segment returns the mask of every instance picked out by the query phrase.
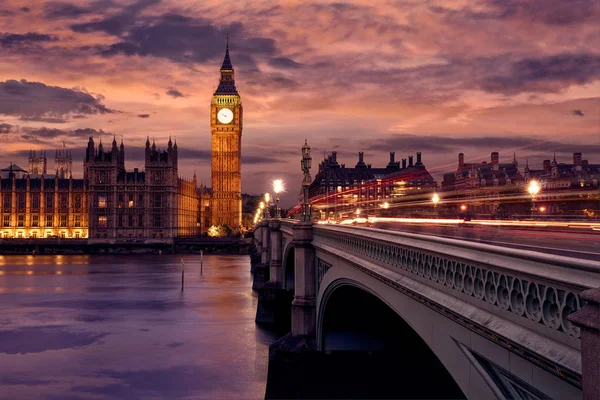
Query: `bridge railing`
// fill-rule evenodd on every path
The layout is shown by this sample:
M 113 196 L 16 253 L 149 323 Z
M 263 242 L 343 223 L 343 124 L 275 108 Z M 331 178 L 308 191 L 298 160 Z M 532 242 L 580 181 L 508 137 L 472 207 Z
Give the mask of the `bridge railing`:
M 362 258 L 389 269 L 441 288 L 448 293 L 468 297 L 474 303 L 494 306 L 573 338 L 579 338 L 581 332 L 566 317 L 584 306 L 579 294 L 586 289 L 600 287 L 600 266 L 595 262 L 477 243 L 438 237 L 368 228 L 315 225 L 313 245 L 318 248 L 324 246 Z

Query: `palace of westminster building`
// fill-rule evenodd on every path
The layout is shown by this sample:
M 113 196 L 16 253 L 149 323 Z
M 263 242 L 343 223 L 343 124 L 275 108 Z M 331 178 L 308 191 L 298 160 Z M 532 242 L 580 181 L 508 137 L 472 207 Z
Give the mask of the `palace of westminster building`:
M 210 123 L 212 142 L 211 188 L 198 187 L 195 174 L 191 180 L 182 179 L 178 172 L 178 147 L 169 139 L 166 150 L 157 149 L 156 143 L 146 140 L 144 170 L 134 168 L 132 172 L 125 169 L 125 148 L 123 142 L 118 145 L 114 138 L 111 148 L 106 149 L 89 137 L 84 159 L 82 180 L 73 178 L 71 151 L 66 149 L 56 150 L 54 174 L 48 174 L 46 151 L 31 151 L 27 171 L 12 163 L 0 171 L 0 237 L 5 238 L 87 238 L 89 243 L 116 243 L 123 242 L 172 243 L 175 238 L 199 236 L 212 225 L 225 225 L 238 232 L 242 225 L 241 159 L 242 103 L 235 85 L 234 74 L 227 45 L 225 56 L 220 72 L 220 81 L 211 103 Z

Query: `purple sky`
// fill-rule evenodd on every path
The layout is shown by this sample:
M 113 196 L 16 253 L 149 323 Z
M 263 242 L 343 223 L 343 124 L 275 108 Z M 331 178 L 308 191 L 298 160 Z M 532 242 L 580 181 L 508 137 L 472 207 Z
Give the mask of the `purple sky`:
M 282 177 L 287 183 L 286 206 L 294 203 L 300 186 L 299 151 L 306 137 L 313 149 L 315 167 L 325 151 L 337 150 L 339 160 L 353 166 L 358 151 L 365 151 L 365 162 L 385 166 L 389 151 L 396 151 L 396 159 L 421 150 L 425 164 L 441 182 L 441 173 L 455 169 L 457 152 L 464 151 L 468 160 L 488 160 L 490 151 L 500 151 L 501 161 L 510 160 L 514 150 L 520 162 L 536 165 L 556 151 L 558 161 L 569 162 L 573 151 L 582 151 L 589 162 L 600 162 L 600 7 L 597 0 L 530 0 L 455 1 L 399 0 L 336 2 L 310 1 L 251 1 L 117 0 L 76 1 L 6 0 L 0 3 L 0 135 L 4 143 L 1 159 L 25 165 L 29 149 L 54 149 L 64 142 L 78 158 L 75 176 L 81 176 L 80 160 L 89 135 L 109 143 L 114 135 L 125 140 L 128 168 L 143 167 L 143 145 L 147 134 L 164 148 L 170 134 L 177 139 L 180 150 L 180 173 L 189 178 L 195 170 L 200 180 L 210 184 L 210 137 L 208 113 L 211 95 L 217 85 L 227 32 L 230 37 L 231 56 L 244 106 L 243 157 L 243 190 L 255 194 L 268 190 L 272 179 Z

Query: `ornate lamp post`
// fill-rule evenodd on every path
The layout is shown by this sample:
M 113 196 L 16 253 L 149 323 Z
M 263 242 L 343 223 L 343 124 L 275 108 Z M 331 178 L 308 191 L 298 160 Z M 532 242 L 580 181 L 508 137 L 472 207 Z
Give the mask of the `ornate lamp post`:
M 263 218 L 266 219 L 270 218 L 269 204 L 270 200 L 270 195 L 268 192 L 264 194 L 264 199 L 265 207 L 263 211 Z
M 312 159 L 310 155 L 310 148 L 305 138 L 305 143 L 302 148 L 302 153 L 301 168 L 304 174 L 302 185 L 303 193 L 302 216 L 302 222 L 312 222 L 312 213 L 309 201 L 309 187 L 311 183 L 310 172 L 311 165 Z
M 531 180 L 528 185 L 527 190 L 532 197 L 531 214 L 531 218 L 535 217 L 534 216 L 535 206 L 535 196 L 540 192 L 541 188 L 539 184 L 536 180 Z
M 280 219 L 281 217 L 281 212 L 279 206 L 279 193 L 283 192 L 284 190 L 284 185 L 282 180 L 281 179 L 277 179 L 273 181 L 273 190 L 275 194 L 275 202 L 276 214 L 275 218 Z

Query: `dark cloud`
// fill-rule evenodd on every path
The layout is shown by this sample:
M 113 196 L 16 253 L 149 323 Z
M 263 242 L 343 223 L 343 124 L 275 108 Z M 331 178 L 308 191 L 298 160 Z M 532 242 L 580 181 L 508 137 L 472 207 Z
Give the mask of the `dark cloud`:
M 185 95 L 176 89 L 174 88 L 170 88 L 170 89 L 166 91 L 166 94 L 174 98 L 185 97 Z
M 245 164 L 271 164 L 286 163 L 287 161 L 282 159 L 274 158 L 276 157 L 257 155 L 242 155 L 242 163 Z
M 21 11 L 26 13 L 30 12 L 30 8 L 28 7 L 21 7 L 20 11 L 21 9 Z
M 56 119 L 64 119 L 73 114 L 77 116 L 119 112 L 111 109 L 102 104 L 102 95 L 93 96 L 83 89 L 77 88 L 70 89 L 56 86 L 48 86 L 40 82 L 29 82 L 25 80 L 8 80 L 0 83 L 0 114 L 20 116 L 24 120 L 36 120 L 41 121 L 45 118 Z
M 304 64 L 298 63 L 289 58 L 281 57 L 275 57 L 270 59 L 269 60 L 269 64 L 272 66 L 280 68 L 293 68 L 291 69 L 303 67 L 301 66 Z
M 573 109 L 571 113 L 573 114 L 571 115 L 583 117 L 584 115 L 584 113 L 579 109 Z
M 503 74 L 498 74 L 486 77 L 481 83 L 481 89 L 490 92 L 497 92 L 507 94 L 513 94 L 525 91 L 544 92 L 557 92 L 573 84 L 582 85 L 600 78 L 600 55 L 581 53 L 579 54 L 563 54 L 547 56 L 525 58 L 512 62 L 508 67 L 508 71 Z
M 0 123 L 0 133 L 3 134 L 10 133 L 13 126 L 9 124 L 5 123 Z
M 420 151 L 431 153 L 446 153 L 459 152 L 466 148 L 475 148 L 496 151 L 509 148 L 514 149 L 518 148 L 531 150 L 540 149 L 551 149 L 555 151 L 569 152 L 577 151 L 578 146 L 581 151 L 581 146 L 576 144 L 553 142 L 537 136 L 488 136 L 484 134 L 476 137 L 454 137 L 430 135 L 397 134 L 384 138 L 360 143 L 365 150 L 380 151 L 384 152 L 391 151 L 413 152 Z M 584 148 L 588 151 L 600 151 L 600 145 L 586 144 Z
M 256 58 L 263 57 L 275 66 L 283 68 L 296 68 L 301 65 L 288 58 L 275 57 L 276 51 L 274 39 L 255 37 L 246 34 L 243 23 L 235 22 L 221 26 L 214 24 L 211 20 L 199 17 L 190 17 L 173 13 L 167 13 L 160 15 L 138 15 L 140 11 L 157 3 L 159 1 L 149 0 L 139 1 L 115 14 L 89 22 L 74 24 L 69 27 L 75 32 L 82 33 L 104 32 L 119 38 L 120 40 L 100 50 L 100 54 L 108 57 L 118 55 L 137 56 L 150 56 L 168 59 L 179 63 L 212 61 L 222 57 L 227 33 L 233 40 L 236 55 L 233 63 L 244 68 L 246 72 L 257 70 Z
M 39 122 L 52 123 L 64 123 L 68 122 L 68 119 L 57 117 L 52 117 L 32 116 L 21 116 L 18 120 L 27 121 Z
M 148 118 L 151 116 L 148 114 L 138 114 L 138 117 L 141 118 Z
M 28 140 L 35 140 L 40 141 L 59 138 L 76 138 L 99 137 L 112 136 L 112 133 L 103 131 L 102 129 L 98 130 L 91 128 L 81 128 L 73 130 L 68 130 L 53 128 L 41 127 L 43 128 L 28 128 L 26 127 L 21 129 L 23 139 Z
M 86 8 L 75 5 L 70 3 L 58 2 L 49 2 L 44 5 L 44 14 L 45 18 L 49 19 L 70 18 L 80 17 L 80 16 L 91 13 L 93 10 L 90 8 Z
M 8 33 L 4 33 L 0 34 L 0 47 L 9 48 L 20 46 L 30 45 L 34 43 L 57 41 L 57 37 L 46 34 L 42 34 L 33 32 L 29 32 L 24 34 Z

